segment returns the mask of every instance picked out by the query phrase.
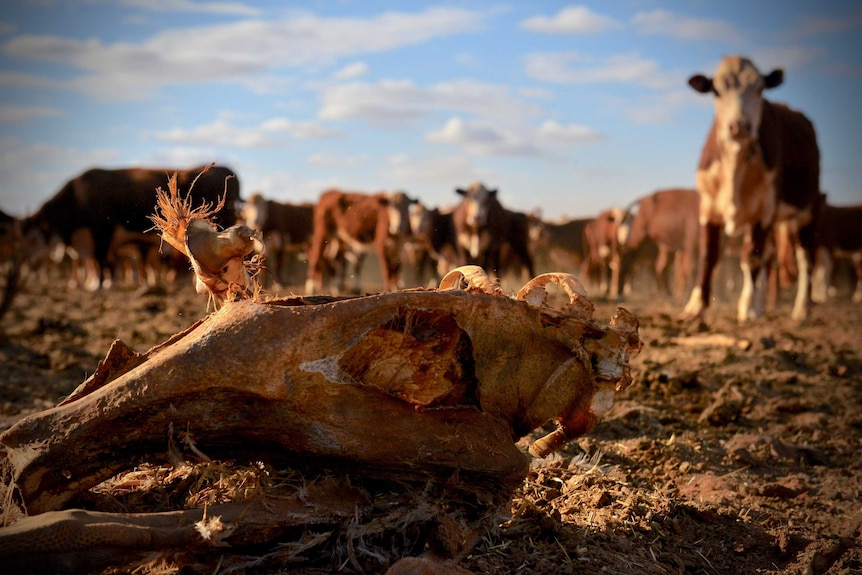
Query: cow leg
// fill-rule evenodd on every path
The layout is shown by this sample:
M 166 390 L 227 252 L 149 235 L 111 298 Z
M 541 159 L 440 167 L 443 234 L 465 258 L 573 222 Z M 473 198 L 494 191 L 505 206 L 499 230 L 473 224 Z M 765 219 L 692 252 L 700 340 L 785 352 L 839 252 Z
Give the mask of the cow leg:
M 611 256 L 609 266 L 610 277 L 609 282 L 609 297 L 614 300 L 618 300 L 621 298 L 623 291 L 623 287 L 621 284 L 621 260 L 618 253 L 614 252 Z
M 812 275 L 812 289 L 811 294 L 812 300 L 818 303 L 825 303 L 828 299 L 828 291 L 830 286 L 833 268 L 833 260 L 830 251 L 826 248 L 821 246 L 817 249 L 814 268 Z
M 797 291 L 791 318 L 798 321 L 806 319 L 808 314 L 810 291 L 810 269 L 808 253 L 802 246 L 797 246 L 795 250 L 798 270 L 797 287 Z
M 361 293 L 361 276 L 365 255 L 364 253 L 348 251 L 344 255 L 344 259 L 338 279 L 336 291 L 337 295 L 348 293 L 351 294 L 357 294 Z
M 666 294 L 670 294 L 670 290 L 669 283 L 666 276 L 667 268 L 669 260 L 667 247 L 663 245 L 659 245 L 659 251 L 654 264 L 654 269 L 658 287 L 661 293 Z
M 761 225 L 755 223 L 743 246 L 740 261 L 743 277 L 743 287 L 738 303 L 737 317 L 739 322 L 742 323 L 750 319 L 757 319 L 762 317 L 765 308 L 768 273 L 772 258 L 766 253 L 768 234 Z
M 698 282 L 692 290 L 691 295 L 682 315 L 682 319 L 693 319 L 701 316 L 708 306 L 711 294 L 711 286 L 712 276 L 719 258 L 720 251 L 721 225 L 708 223 L 700 226 L 700 247 L 698 261 Z
M 852 298 L 852 302 L 857 303 L 862 302 L 862 252 L 857 251 L 851 256 L 856 277 L 856 286 Z
M 813 222 L 797 232 L 794 239 L 797 268 L 797 291 L 791 316 L 792 320 L 801 321 L 807 318 L 811 299 L 811 270 L 816 247 L 815 238 L 815 226 Z M 817 214 L 814 215 L 814 222 L 817 222 Z
M 308 260 L 307 275 L 305 287 L 305 294 L 310 295 L 319 292 L 322 288 L 324 272 L 324 266 L 328 265 L 328 255 L 332 254 L 333 260 L 337 258 L 338 246 L 333 244 L 334 240 L 328 242 L 324 239 L 318 236 L 316 232 L 312 240 L 312 244 L 308 252 Z

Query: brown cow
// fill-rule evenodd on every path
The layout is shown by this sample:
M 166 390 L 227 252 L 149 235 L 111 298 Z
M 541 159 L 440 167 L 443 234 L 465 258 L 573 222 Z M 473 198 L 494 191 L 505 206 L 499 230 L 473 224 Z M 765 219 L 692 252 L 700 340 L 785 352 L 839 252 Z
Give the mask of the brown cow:
M 744 235 L 744 243 L 740 259 L 743 276 L 743 288 L 739 299 L 737 316 L 740 322 L 761 316 L 765 303 L 766 274 L 775 255 L 773 227 L 779 221 L 788 220 L 799 272 L 796 296 L 791 318 L 804 319 L 808 314 L 810 286 L 809 276 L 815 248 L 815 226 L 819 209 L 819 192 L 820 157 L 814 126 L 802 113 L 764 99 L 761 91 L 779 86 L 783 80 L 783 70 L 776 69 L 764 77 L 749 59 L 737 55 L 723 58 L 713 79 L 699 74 L 688 79 L 691 87 L 701 93 L 714 95 L 715 117 L 702 152 L 697 172 L 697 190 L 701 194 L 700 211 L 701 232 L 698 280 L 683 313 L 684 318 L 700 317 L 709 304 L 712 274 L 719 256 L 722 227 L 729 236 Z
M 636 258 L 646 243 L 654 243 L 658 251 L 652 265 L 659 288 L 664 292 L 678 297 L 690 287 L 697 251 L 699 226 L 698 217 L 700 201 L 698 191 L 691 189 L 664 189 L 637 200 L 627 208 L 619 229 L 619 243 L 622 254 L 621 261 L 620 284 L 624 285 L 631 273 Z M 665 271 L 673 254 L 674 272 L 673 290 L 667 279 Z
M 527 214 L 511 211 L 503 207 L 497 198 L 497 190 L 489 190 L 481 182 L 475 182 L 465 189 L 456 188 L 456 193 L 463 198 L 455 208 L 453 218 L 457 242 L 458 256 L 462 263 L 472 263 L 481 266 L 490 274 L 502 276 L 505 270 L 501 266 L 503 253 L 516 256 L 531 279 L 534 274 L 533 260 L 529 250 L 529 220 Z
M 256 192 L 247 199 L 241 211 L 242 218 L 246 225 L 262 233 L 266 265 L 276 283 L 290 285 L 301 285 L 302 282 L 290 280 L 288 272 L 292 262 L 309 251 L 312 239 L 314 222 L 314 205 L 309 203 L 297 204 L 286 203 L 265 199 L 261 194 Z
M 583 266 L 582 276 L 606 296 L 612 298 L 617 298 L 621 295 L 620 274 L 620 251 L 618 245 L 618 223 L 622 218 L 623 212 L 618 206 L 603 211 L 595 218 L 586 224 L 584 230 L 584 238 L 586 246 L 586 259 Z
M 544 221 L 537 217 L 531 217 L 530 242 L 537 260 L 542 260 L 541 266 L 547 271 L 561 271 L 575 274 L 582 273 L 582 269 L 587 259 L 587 247 L 585 239 L 585 228 L 594 218 L 569 219 L 553 222 Z
M 834 260 L 838 258 L 847 258 L 851 260 L 855 273 L 856 284 L 852 297 L 853 302 L 862 302 L 862 204 L 850 206 L 832 206 L 825 202 L 821 209 L 818 231 L 818 245 L 815 268 L 812 297 L 815 301 L 823 302 L 827 300 L 831 283 Z
M 353 261 L 357 292 L 362 260 L 367 253 L 374 253 L 379 261 L 384 292 L 397 289 L 400 267 L 400 252 L 402 243 L 411 233 L 409 214 L 409 205 L 415 201 L 402 192 L 369 194 L 332 189 L 324 192 L 314 208 L 313 234 L 309 255 L 306 293 L 313 293 L 322 288 L 324 276 L 333 273 L 340 268 L 342 272 L 336 289 L 344 289 L 345 278 L 344 267 L 345 260 Z

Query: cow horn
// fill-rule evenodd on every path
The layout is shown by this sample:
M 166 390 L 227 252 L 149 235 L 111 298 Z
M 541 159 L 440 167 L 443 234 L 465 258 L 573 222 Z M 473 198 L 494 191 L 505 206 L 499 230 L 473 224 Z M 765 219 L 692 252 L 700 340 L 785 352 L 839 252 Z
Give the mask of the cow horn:
M 528 282 L 519 290 L 516 299 L 520 301 L 524 301 L 532 305 L 547 306 L 548 293 L 545 287 L 548 283 L 552 283 L 560 287 L 569 296 L 568 308 L 581 311 L 580 315 L 587 318 L 592 317 L 594 306 L 587 298 L 587 293 L 580 281 L 572 275 L 567 273 L 553 272 L 539 275 Z
M 502 294 L 502 290 L 496 283 L 491 281 L 486 273 L 480 266 L 472 265 L 465 265 L 454 269 L 449 272 L 440 280 L 439 290 L 462 289 L 469 291 L 478 291 L 486 294 L 498 296 Z

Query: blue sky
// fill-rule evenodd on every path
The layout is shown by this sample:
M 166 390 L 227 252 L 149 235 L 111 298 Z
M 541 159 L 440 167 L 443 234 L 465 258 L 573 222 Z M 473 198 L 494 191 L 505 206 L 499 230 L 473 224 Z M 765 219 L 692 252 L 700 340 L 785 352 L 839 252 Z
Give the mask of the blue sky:
M 697 72 L 712 74 L 723 54 L 748 54 L 763 72 L 784 67 L 786 83 L 766 95 L 804 111 L 816 125 L 822 158 L 822 187 L 838 205 L 862 201 L 862 4 L 848 1 L 713 1 L 631 0 L 615 2 L 392 2 L 372 1 L 294 2 L 175 0 L 19 0 L 0 13 L 0 209 L 19 217 L 35 210 L 70 178 L 91 167 L 188 167 L 213 161 L 237 170 L 245 197 L 255 190 L 278 201 L 313 201 L 329 186 L 365 191 L 402 189 L 433 207 L 455 203 L 454 188 L 478 180 L 498 189 L 503 205 L 526 212 L 539 208 L 545 218 L 588 216 L 664 187 L 693 187 L 696 162 L 712 117 L 712 101 L 688 88 L 687 78 Z

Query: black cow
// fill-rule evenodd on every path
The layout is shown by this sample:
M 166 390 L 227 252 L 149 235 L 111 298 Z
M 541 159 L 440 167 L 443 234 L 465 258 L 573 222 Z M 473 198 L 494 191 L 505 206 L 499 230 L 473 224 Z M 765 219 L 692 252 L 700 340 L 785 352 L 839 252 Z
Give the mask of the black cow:
M 436 285 L 445 274 L 458 265 L 456 239 L 452 209 L 442 210 L 438 208 L 429 209 L 420 202 L 415 202 L 409 209 L 412 234 L 404 245 L 404 260 L 415 268 L 416 283 L 421 286 Z
M 310 203 L 298 204 L 285 203 L 266 199 L 259 193 L 253 193 L 244 204 L 242 214 L 245 224 L 261 232 L 265 249 L 265 258 L 266 264 L 276 282 L 286 285 L 301 285 L 305 279 L 288 277 L 293 264 L 311 248 L 314 223 L 314 205 Z
M 87 237 L 92 243 L 92 256 L 99 269 L 110 268 L 109 252 L 116 233 L 121 229 L 131 234 L 147 234 L 154 226 L 149 217 L 155 212 L 157 187 L 166 188 L 173 169 L 126 168 L 122 169 L 91 169 L 68 181 L 60 191 L 42 205 L 38 211 L 24 220 L 23 229 L 25 237 L 48 241 L 55 236 L 67 245 L 72 245 L 75 237 Z M 235 205 L 240 199 L 240 185 L 235 173 L 230 168 L 215 166 L 203 173 L 204 167 L 176 171 L 178 189 L 184 198 L 194 183 L 191 193 L 195 207 L 205 204 L 215 205 L 224 197 L 224 208 L 214 216 L 214 223 L 222 228 L 234 225 L 237 219 Z
M 455 227 L 459 257 L 464 263 L 472 263 L 482 266 L 488 273 L 503 276 L 506 270 L 502 268 L 502 262 L 511 263 L 510 256 L 516 256 L 531 278 L 534 274 L 533 258 L 529 252 L 529 218 L 527 214 L 511 211 L 503 207 L 497 198 L 497 190 L 489 190 L 481 182 L 475 182 L 466 189 L 455 189 L 462 199 L 453 212 L 453 222 Z

